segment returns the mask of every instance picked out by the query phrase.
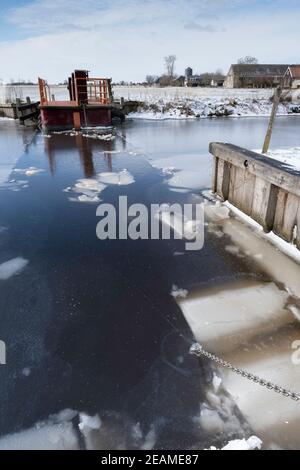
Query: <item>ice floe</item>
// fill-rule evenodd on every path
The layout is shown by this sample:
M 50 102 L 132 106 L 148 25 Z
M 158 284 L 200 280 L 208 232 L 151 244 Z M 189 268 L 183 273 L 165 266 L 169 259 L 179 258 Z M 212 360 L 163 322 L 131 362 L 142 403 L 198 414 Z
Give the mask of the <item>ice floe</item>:
M 36 425 L 29 429 L 24 430 L 17 433 L 13 433 L 0 438 L 0 450 L 75 450 L 79 449 L 78 437 L 71 420 L 77 415 L 77 412 L 69 409 L 67 409 L 58 414 L 50 416 L 48 420 L 36 423 Z
M 7 280 L 13 276 L 20 273 L 26 266 L 28 264 L 28 260 L 25 259 L 21 257 L 16 257 L 0 264 L 0 280 Z
M 99 173 L 97 177 L 99 181 L 107 185 L 129 185 L 135 182 L 134 177 L 125 169 L 119 172 L 105 172 Z
M 0 190 L 9 190 L 15 192 L 21 191 L 21 190 L 26 188 L 30 185 L 28 185 L 28 181 L 24 180 L 18 180 L 12 179 L 7 182 L 0 183 Z
M 260 450 L 262 446 L 263 442 L 256 436 L 252 436 L 247 439 L 237 439 L 229 441 L 223 448 L 219 450 L 247 450 L 245 451 L 254 450 Z M 209 450 L 218 450 L 217 447 L 211 446 Z
M 46 170 L 36 168 L 34 167 L 30 167 L 25 169 L 20 169 L 16 168 L 13 170 L 16 174 L 17 173 L 23 174 L 27 176 L 32 176 L 39 173 L 43 172 Z
M 83 137 L 93 139 L 105 141 L 111 141 L 115 139 L 115 135 L 111 133 L 109 134 L 103 134 L 94 132 L 92 133 L 82 133 L 82 135 Z
M 188 293 L 187 289 L 179 288 L 175 285 L 172 286 L 171 295 L 175 298 L 183 298 L 187 297 Z
M 165 177 L 164 183 L 168 185 L 169 189 L 175 192 L 187 193 L 191 191 L 196 190 L 207 185 L 207 173 L 210 169 L 206 156 L 197 154 L 181 154 L 175 156 L 158 159 L 151 159 L 150 162 L 153 167 L 160 169 Z
M 31 369 L 28 367 L 26 367 L 22 369 L 22 375 L 24 375 L 26 377 L 30 376 L 31 372 Z
M 125 169 L 118 172 L 104 172 L 100 173 L 94 178 L 89 179 L 87 178 L 77 180 L 74 187 L 67 187 L 62 191 L 69 193 L 73 193 L 73 195 L 69 197 L 69 200 L 75 202 L 93 203 L 100 202 L 100 196 L 103 190 L 107 188 L 107 186 L 112 185 L 129 185 L 135 182 L 133 175 Z M 80 195 L 75 197 L 74 193 L 76 193 Z
M 79 429 L 83 432 L 87 430 L 93 430 L 100 429 L 101 425 L 101 420 L 98 414 L 97 414 L 93 416 L 88 415 L 85 413 L 80 413 L 79 416 L 79 426 L 78 424 Z

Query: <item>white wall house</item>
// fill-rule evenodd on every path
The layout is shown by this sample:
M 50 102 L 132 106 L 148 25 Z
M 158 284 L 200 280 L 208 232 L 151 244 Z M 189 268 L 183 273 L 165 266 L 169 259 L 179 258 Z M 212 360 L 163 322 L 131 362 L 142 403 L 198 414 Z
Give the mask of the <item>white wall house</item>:
M 293 65 L 289 66 L 284 76 L 284 85 L 287 87 L 294 89 L 300 89 L 300 65 Z

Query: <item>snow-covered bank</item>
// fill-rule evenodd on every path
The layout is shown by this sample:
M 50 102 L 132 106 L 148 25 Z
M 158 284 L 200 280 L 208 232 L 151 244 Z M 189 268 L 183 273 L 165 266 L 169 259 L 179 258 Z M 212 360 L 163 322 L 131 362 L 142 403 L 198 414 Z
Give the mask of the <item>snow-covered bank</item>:
M 300 147 L 294 147 L 290 148 L 280 149 L 270 150 L 267 154 L 267 156 L 277 160 L 281 162 L 286 166 L 291 167 L 295 169 L 300 171 Z
M 264 98 L 232 98 L 228 97 L 224 98 L 208 97 L 183 98 L 176 100 L 169 101 L 163 97 L 157 97 L 157 100 L 152 99 L 141 104 L 136 112 L 129 114 L 129 117 L 135 119 L 161 120 L 170 119 L 190 119 L 216 117 L 245 117 L 270 116 L 272 105 L 272 100 Z M 292 115 L 300 113 L 300 103 L 296 103 L 284 102 L 279 105 L 278 114 L 280 116 Z

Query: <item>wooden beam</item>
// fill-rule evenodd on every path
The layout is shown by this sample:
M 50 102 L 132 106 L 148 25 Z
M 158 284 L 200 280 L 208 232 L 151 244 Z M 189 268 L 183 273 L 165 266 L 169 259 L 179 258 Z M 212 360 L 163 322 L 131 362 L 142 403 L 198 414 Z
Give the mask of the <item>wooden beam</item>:
M 242 168 L 248 172 L 267 181 L 272 184 L 300 197 L 300 172 L 286 167 L 280 162 L 269 157 L 267 158 L 259 154 L 231 144 L 219 143 L 211 143 L 209 149 L 210 153 L 211 153 L 220 160 L 224 160 L 229 164 Z

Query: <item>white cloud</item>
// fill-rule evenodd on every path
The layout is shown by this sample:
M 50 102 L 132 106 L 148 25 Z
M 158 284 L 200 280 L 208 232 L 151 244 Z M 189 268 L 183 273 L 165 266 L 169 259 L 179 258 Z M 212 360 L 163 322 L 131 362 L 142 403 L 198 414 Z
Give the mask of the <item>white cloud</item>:
M 64 80 L 74 68 L 88 68 L 93 74 L 111 77 L 115 80 L 143 80 L 146 74 L 159 74 L 163 72 L 163 56 L 174 53 L 178 58 L 175 70 L 180 74 L 188 64 L 200 72 L 222 68 L 226 71 L 231 63 L 241 56 L 248 54 L 257 56 L 261 62 L 298 62 L 296 48 L 291 46 L 298 34 L 299 10 L 274 12 L 273 6 L 278 0 L 273 0 L 272 4 L 266 0 L 253 0 L 251 4 L 271 4 L 267 18 L 254 8 L 245 15 L 237 7 L 250 5 L 248 0 L 168 0 L 85 0 L 36 0 L 28 4 L 11 10 L 8 19 L 14 28 L 26 34 L 26 39 L 9 42 L 0 42 L 0 61 L 6 65 L 1 73 L 7 75 L 1 78 L 8 80 L 12 77 L 18 77 L 35 79 L 40 75 L 52 82 Z

